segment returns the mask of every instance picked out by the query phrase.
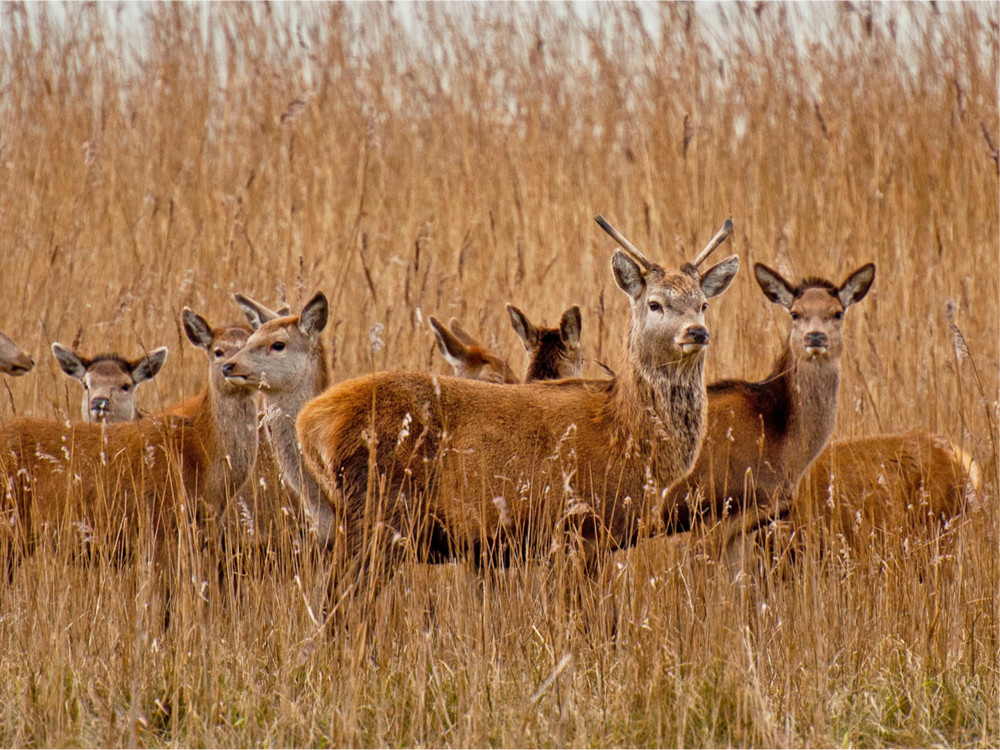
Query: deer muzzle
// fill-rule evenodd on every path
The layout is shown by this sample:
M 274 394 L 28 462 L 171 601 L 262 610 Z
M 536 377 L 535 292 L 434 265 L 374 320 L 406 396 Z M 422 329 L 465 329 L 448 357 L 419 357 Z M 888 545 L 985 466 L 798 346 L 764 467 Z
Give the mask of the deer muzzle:
M 682 352 L 686 354 L 691 354 L 699 352 L 707 346 L 710 337 L 707 328 L 702 325 L 694 325 L 686 328 L 682 336 L 677 339 L 676 343 Z
M 805 342 L 805 349 L 808 354 L 813 356 L 827 352 L 828 342 L 826 334 L 819 332 L 811 332 L 806 334 L 804 338 Z
M 90 403 L 90 414 L 95 421 L 102 421 L 106 419 L 110 410 L 110 400 L 107 398 L 93 398 Z

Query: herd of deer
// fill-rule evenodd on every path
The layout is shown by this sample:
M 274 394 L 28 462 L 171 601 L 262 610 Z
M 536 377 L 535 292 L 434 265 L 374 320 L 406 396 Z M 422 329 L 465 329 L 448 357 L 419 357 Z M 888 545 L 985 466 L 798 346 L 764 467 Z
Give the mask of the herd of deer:
M 766 298 L 788 310 L 791 320 L 787 342 L 762 382 L 728 380 L 705 386 L 703 371 L 709 336 L 704 320 L 708 300 L 726 291 L 740 267 L 735 254 L 704 271 L 703 262 L 732 232 L 729 220 L 696 259 L 672 270 L 651 262 L 600 216 L 597 221 L 621 244 L 610 259 L 615 281 L 631 302 L 631 321 L 621 368 L 602 379 L 582 379 L 580 309 L 569 307 L 556 329 L 535 327 L 517 307 L 507 305 L 511 323 L 530 356 L 524 384 L 507 363 L 452 321 L 429 320 L 439 347 L 457 378 L 417 372 L 380 372 L 332 385 L 322 334 L 328 318 L 328 300 L 319 292 L 296 314 L 274 311 L 240 294 L 235 297 L 250 326 L 214 328 L 188 308 L 181 317 L 187 338 L 209 355 L 207 386 L 201 396 L 153 415 L 136 410 L 135 389 L 158 373 L 168 352 L 162 347 L 134 361 L 113 354 L 86 359 L 56 342 L 51 348 L 62 369 L 85 387 L 80 423 L 14 417 L 0 430 L 0 475 L 4 482 L 3 528 L 15 556 L 30 551 L 45 530 L 76 524 L 106 528 L 126 543 L 142 523 L 153 530 L 158 555 L 176 538 L 177 524 L 221 514 L 246 484 L 261 453 L 277 464 L 284 486 L 297 496 L 319 546 L 334 550 L 339 596 L 365 589 L 373 596 L 405 558 L 430 563 L 462 556 L 481 564 L 544 556 L 570 530 L 582 545 L 588 571 L 613 552 L 652 535 L 719 528 L 727 546 L 782 522 L 800 534 L 818 527 L 849 541 L 858 529 L 934 529 L 959 513 L 980 482 L 977 465 L 951 441 L 920 431 L 829 443 L 834 426 L 843 342 L 842 315 L 865 296 L 874 280 L 874 264 L 863 265 L 839 285 L 813 277 L 794 285 L 761 263 L 753 271 Z M 22 375 L 35 363 L 11 341 L 0 336 L 0 370 Z

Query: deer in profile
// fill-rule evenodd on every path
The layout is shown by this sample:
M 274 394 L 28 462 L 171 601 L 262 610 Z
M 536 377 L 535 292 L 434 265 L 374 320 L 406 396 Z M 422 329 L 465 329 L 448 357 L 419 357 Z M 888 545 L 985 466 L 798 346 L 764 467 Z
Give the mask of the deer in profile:
M 537 327 L 531 323 L 521 310 L 511 304 L 507 304 L 507 310 L 513 327 L 524 346 L 529 359 L 525 379 L 526 383 L 567 378 L 578 378 L 582 376 L 583 361 L 580 347 L 581 321 L 580 308 L 575 305 L 565 310 L 562 314 L 558 328 Z
M 661 520 L 662 491 L 688 472 L 702 439 L 706 406 L 703 366 L 709 333 L 703 322 L 707 302 L 728 287 L 740 266 L 733 255 L 703 273 L 698 267 L 732 230 L 729 220 L 699 257 L 673 271 L 651 262 L 600 217 L 597 221 L 627 249 L 616 249 L 611 263 L 615 281 L 630 301 L 632 316 L 623 365 L 616 377 L 606 381 L 563 381 L 500 386 L 491 383 L 411 372 L 383 372 L 339 383 L 303 406 L 295 425 L 306 463 L 332 502 L 334 545 L 345 559 L 338 585 L 375 596 L 409 548 L 418 561 L 435 562 L 465 554 L 477 561 L 504 560 L 516 550 L 535 557 L 550 548 L 555 531 L 564 523 L 577 524 L 591 568 L 604 552 L 633 544 Z
M 261 424 L 267 434 L 283 482 L 298 498 L 305 516 L 324 547 L 332 537 L 334 520 L 331 506 L 319 484 L 305 468 L 295 431 L 295 420 L 304 404 L 327 388 L 330 378 L 326 351 L 320 337 L 328 319 L 328 303 L 324 294 L 318 292 L 302 309 L 298 315 L 281 315 L 242 295 L 234 297 L 254 329 L 245 346 L 222 364 L 222 373 L 233 384 L 259 392 L 261 397 Z
M 741 529 L 749 531 L 789 511 L 798 480 L 828 442 L 834 427 L 843 347 L 842 320 L 846 310 L 865 296 L 874 280 L 875 266 L 868 263 L 852 273 L 840 286 L 813 276 L 793 285 L 762 263 L 754 266 L 755 279 L 768 299 L 789 311 L 791 322 L 786 342 L 768 376 L 760 382 L 725 380 L 708 385 L 708 427 L 698 460 L 688 476 L 673 487 L 668 496 L 667 525 L 678 531 L 688 528 L 696 517 L 704 515 L 716 520 L 726 518 L 725 543 L 729 546 Z
M 168 353 L 167 347 L 160 347 L 137 359 L 130 360 L 118 354 L 100 354 L 90 359 L 57 342 L 52 343 L 52 353 L 65 374 L 81 383 L 84 390 L 81 406 L 82 418 L 86 421 L 112 423 L 130 421 L 140 417 L 136 402 L 136 390 L 137 386 L 152 379 L 160 371 Z
M 200 316 L 185 308 L 182 325 L 190 341 L 207 352 L 209 359 L 208 385 L 187 416 L 165 415 L 116 424 L 70 423 L 21 418 L 11 421 L 0 432 L 0 473 L 5 475 L 7 491 L 3 499 L 14 522 L 9 526 L 17 549 L 28 553 L 45 527 L 61 528 L 74 524 L 102 531 L 115 544 L 134 542 L 143 518 L 152 532 L 159 563 L 168 549 L 182 504 L 186 503 L 195 517 L 204 511 L 219 514 L 246 479 L 255 461 L 257 416 L 252 392 L 226 381 L 221 372 L 222 363 L 246 343 L 247 331 L 238 327 L 213 328 Z
M 456 377 L 472 379 L 501 384 L 513 384 L 519 382 L 506 361 L 488 349 L 480 342 L 465 331 L 456 319 L 452 318 L 447 328 L 434 317 L 430 316 L 429 322 L 436 339 L 439 349 L 447 362 L 452 366 Z
M 819 533 L 825 538 L 838 537 L 838 542 L 857 552 L 861 546 L 870 544 L 873 534 L 894 534 L 901 539 L 915 534 L 917 538 L 931 539 L 951 519 L 965 512 L 968 503 L 977 501 L 982 489 L 980 468 L 970 455 L 946 438 L 924 431 L 915 431 L 839 440 L 830 444 L 813 463 L 801 482 L 787 520 L 788 528 L 800 538 Z M 820 537 L 818 546 L 822 549 L 826 541 Z
M 0 333 L 0 372 L 10 375 L 19 376 L 29 372 L 34 365 L 33 359 L 4 334 Z

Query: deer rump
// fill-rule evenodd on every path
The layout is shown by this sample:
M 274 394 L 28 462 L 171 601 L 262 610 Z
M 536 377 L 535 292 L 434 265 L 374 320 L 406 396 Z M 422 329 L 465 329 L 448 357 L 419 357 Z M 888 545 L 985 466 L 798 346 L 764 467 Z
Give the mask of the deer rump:
M 438 562 L 458 556 L 473 556 L 478 563 L 508 564 L 515 553 L 534 558 L 548 550 L 568 523 L 587 541 L 608 541 L 613 547 L 630 546 L 648 529 L 659 508 L 650 478 L 656 476 L 655 445 L 633 445 L 617 431 L 607 427 L 615 418 L 608 408 L 608 393 L 614 382 L 573 380 L 510 386 L 414 373 L 381 373 L 341 383 L 307 406 L 296 424 L 306 463 L 339 507 L 335 508 L 351 554 L 358 554 L 368 532 L 380 524 L 388 525 L 396 542 L 406 541 L 421 562 Z M 465 414 L 496 414 L 494 420 L 469 420 Z M 648 461 L 635 461 L 635 452 L 645 450 Z
M 206 476 L 207 450 L 189 418 L 175 416 L 142 420 L 118 425 L 41 423 L 30 419 L 15 419 L 3 431 L 4 446 L 0 446 L 0 474 L 6 490 L 4 500 L 5 533 L 9 536 L 11 553 L 31 554 L 42 534 L 49 530 L 57 535 L 74 527 L 80 543 L 91 553 L 95 547 L 105 548 L 110 559 L 122 559 L 132 553 L 132 545 L 145 538 L 154 542 L 158 557 L 175 530 L 187 498 L 193 505 L 185 510 L 192 519 L 199 511 L 197 504 L 199 477 Z

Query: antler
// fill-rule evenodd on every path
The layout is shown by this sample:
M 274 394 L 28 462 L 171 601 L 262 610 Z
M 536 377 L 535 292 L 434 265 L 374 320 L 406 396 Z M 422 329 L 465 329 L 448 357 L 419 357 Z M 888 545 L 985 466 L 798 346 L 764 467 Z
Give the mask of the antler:
M 696 268 L 720 245 L 724 242 L 732 231 L 733 227 L 732 220 L 727 218 L 723 226 L 692 263 Z
M 645 256 L 601 215 L 594 218 L 598 224 L 614 239 L 648 272 L 654 264 L 648 260 Z

